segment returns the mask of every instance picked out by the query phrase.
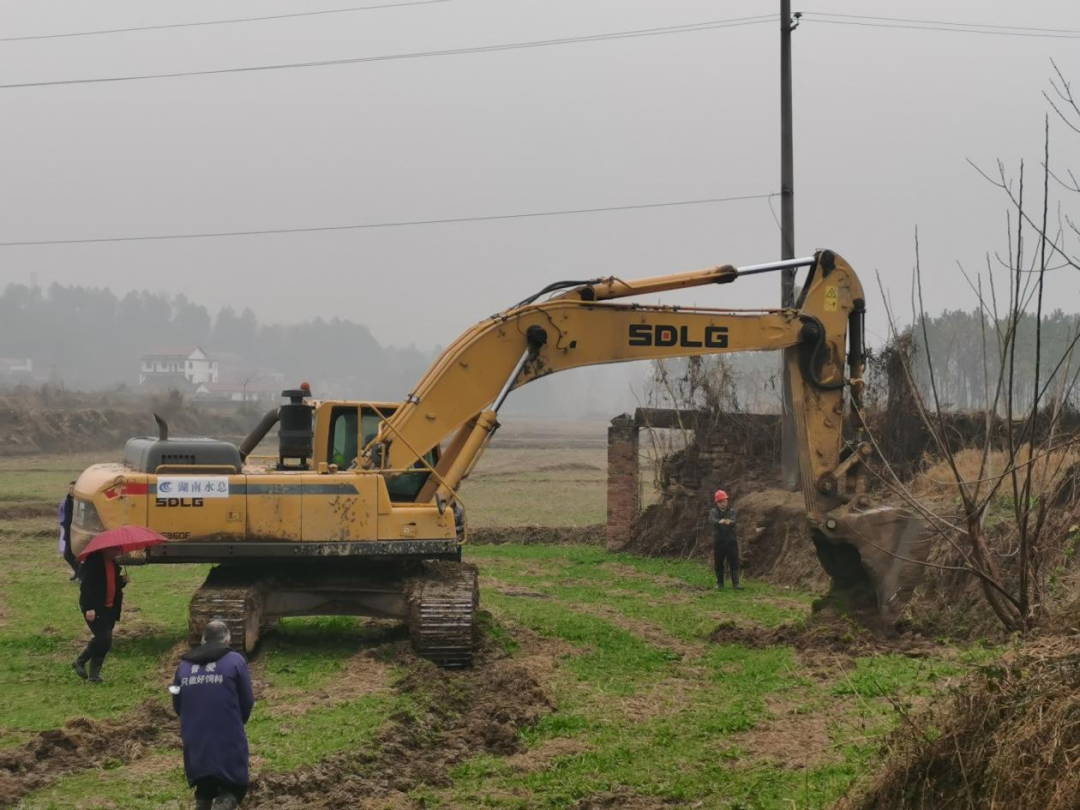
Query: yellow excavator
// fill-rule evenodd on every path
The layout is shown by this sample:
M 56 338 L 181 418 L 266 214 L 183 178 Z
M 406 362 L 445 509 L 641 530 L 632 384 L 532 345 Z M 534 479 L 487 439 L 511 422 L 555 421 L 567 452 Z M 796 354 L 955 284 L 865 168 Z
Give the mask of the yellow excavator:
M 283 617 L 307 615 L 362 615 L 407 620 L 416 651 L 443 666 L 468 666 L 473 655 L 473 619 L 478 601 L 476 568 L 460 561 L 467 528 L 460 489 L 498 426 L 497 416 L 509 393 L 534 379 L 570 368 L 611 362 L 784 349 L 798 443 L 800 479 L 812 541 L 835 586 L 872 592 L 883 617 L 895 616 L 909 596 L 925 554 L 924 522 L 908 512 L 874 503 L 866 493 L 864 468 L 872 452 L 859 415 L 864 386 L 864 293 L 855 272 L 839 255 L 823 249 L 810 257 L 739 268 L 730 265 L 630 281 L 614 277 L 555 283 L 466 331 L 440 355 L 403 402 L 314 401 L 307 386 L 283 392 L 288 401 L 268 413 L 240 446 L 211 439 L 169 438 L 166 424 L 159 420 L 159 436 L 129 439 L 122 463 L 94 465 L 76 480 L 72 543 L 77 554 L 96 533 L 121 525 L 144 525 L 164 535 L 168 542 L 128 556 L 128 564 L 216 563 L 191 601 L 189 626 L 195 640 L 208 620 L 219 616 L 230 625 L 234 647 L 253 650 L 261 631 Z M 809 268 L 796 306 L 784 309 L 743 310 L 671 306 L 623 301 L 645 294 L 736 282 L 743 277 L 795 267 Z M 260 463 L 251 453 L 278 424 L 278 454 L 273 461 Z

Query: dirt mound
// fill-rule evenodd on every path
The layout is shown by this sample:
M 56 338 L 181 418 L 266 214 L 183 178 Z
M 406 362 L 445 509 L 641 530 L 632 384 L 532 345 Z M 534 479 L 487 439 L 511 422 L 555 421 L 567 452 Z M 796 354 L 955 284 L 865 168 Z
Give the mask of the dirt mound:
M 419 785 L 435 787 L 450 785 L 452 766 L 478 753 L 513 755 L 522 749 L 519 731 L 552 709 L 552 703 L 526 661 L 510 658 L 489 646 L 480 653 L 473 669 L 458 671 L 441 670 L 419 658 L 403 645 L 399 650 L 397 663 L 408 670 L 394 688 L 412 699 L 418 709 L 396 713 L 391 724 L 368 750 L 342 752 L 314 765 L 286 774 L 262 774 L 254 780 L 247 806 L 279 810 L 295 808 L 341 809 L 374 806 L 414 805 L 405 795 Z
M 469 543 L 479 545 L 498 545 L 508 543 L 531 545 L 541 544 L 550 545 L 602 545 L 605 541 L 605 526 L 601 523 L 592 525 L 555 527 L 543 526 L 490 527 L 470 529 L 469 536 Z
M 842 810 L 901 810 L 908 808 L 934 808 L 938 810 L 966 810 L 970 808 L 999 807 L 1014 810 L 1076 810 L 1080 793 L 1080 770 L 1075 762 L 1080 743 L 1080 643 L 1071 638 L 1068 642 L 1049 642 L 996 666 L 983 668 L 970 687 L 954 696 L 943 710 L 904 725 L 893 740 L 893 751 L 884 769 L 869 787 L 841 802 Z
M 870 621 L 856 621 L 849 616 L 826 605 L 817 608 L 805 622 L 768 628 L 727 621 L 720 623 L 709 637 L 710 642 L 724 644 L 738 644 L 757 649 L 773 646 L 792 646 L 807 658 L 827 660 L 877 654 L 898 654 L 919 657 L 940 653 L 941 645 L 914 632 L 899 633 L 883 629 L 873 630 Z
M 813 589 L 824 589 L 830 580 L 818 561 L 806 527 L 806 512 L 802 494 L 774 488 L 763 487 L 732 492 L 733 503 L 738 515 L 740 555 L 744 571 L 747 575 L 777 583 Z M 705 560 L 711 559 L 712 535 L 705 518 L 711 503 L 711 492 L 702 492 L 669 498 L 649 508 L 635 526 L 631 541 L 625 550 L 648 556 L 694 557 Z
M 0 751 L 0 806 L 12 806 L 23 796 L 52 782 L 62 776 L 91 768 L 137 760 L 150 750 L 169 745 L 179 745 L 179 725 L 173 713 L 162 704 L 148 700 L 122 720 L 93 720 L 82 718 L 70 719 L 63 727 L 42 732 L 18 749 Z
M 762 578 L 775 583 L 819 590 L 828 586 L 829 580 L 817 557 L 807 529 L 805 503 L 802 494 L 779 489 L 763 489 L 748 494 L 736 504 L 741 527 L 740 550 L 743 565 L 750 576 Z
M 128 438 L 138 435 L 157 435 L 157 427 L 153 417 L 154 404 L 150 403 L 121 408 L 45 408 L 0 402 L 0 453 L 7 455 L 60 452 L 64 453 L 112 449 L 122 446 Z M 260 414 L 207 412 L 186 406 L 167 413 L 166 417 L 174 436 L 195 435 L 237 440 L 246 435 L 258 420 Z

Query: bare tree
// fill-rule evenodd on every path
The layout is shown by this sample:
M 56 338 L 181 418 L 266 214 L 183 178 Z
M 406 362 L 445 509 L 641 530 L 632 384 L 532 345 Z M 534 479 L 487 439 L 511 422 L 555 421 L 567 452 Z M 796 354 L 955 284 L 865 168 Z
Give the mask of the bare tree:
M 959 502 L 959 515 L 944 514 L 916 496 L 886 464 L 885 482 L 916 510 L 927 517 L 939 536 L 951 545 L 961 562 L 954 567 L 977 576 L 987 602 L 1004 627 L 1012 631 L 1026 631 L 1039 621 L 1046 609 L 1046 562 L 1057 531 L 1050 508 L 1063 486 L 1072 451 L 1080 438 L 1065 431 L 1063 420 L 1077 386 L 1073 352 L 1080 339 L 1080 330 L 1074 329 L 1070 339 L 1050 353 L 1043 340 L 1046 273 L 1064 269 L 1080 269 L 1080 258 L 1071 250 L 1066 237 L 1080 235 L 1080 229 L 1059 202 L 1051 203 L 1051 181 L 1067 192 L 1080 193 L 1072 170 L 1062 180 L 1050 166 L 1050 116 L 1044 123 L 1041 204 L 1034 208 L 1026 198 L 1025 168 L 1022 162 L 1014 180 L 1000 161 L 995 176 L 978 171 L 1006 194 L 1008 201 L 1008 251 L 988 258 L 986 271 L 973 280 L 965 270 L 981 316 L 983 383 L 981 416 L 985 429 L 975 472 L 958 461 L 962 448 L 951 425 L 952 415 L 942 396 L 942 369 L 935 365 L 923 297 L 924 277 L 916 232 L 912 304 L 915 335 L 925 353 L 926 390 L 919 386 L 908 354 L 904 370 L 919 416 L 938 453 L 944 458 Z M 1074 132 L 1080 133 L 1080 111 L 1067 83 L 1055 64 L 1054 96 L 1046 95 L 1055 111 Z M 1006 507 L 1011 513 L 1006 532 L 991 543 L 987 516 Z M 902 337 L 891 308 L 887 305 L 893 340 Z M 1033 336 L 1020 329 L 1025 321 L 1033 324 Z M 999 300 L 1002 276 L 1008 293 Z

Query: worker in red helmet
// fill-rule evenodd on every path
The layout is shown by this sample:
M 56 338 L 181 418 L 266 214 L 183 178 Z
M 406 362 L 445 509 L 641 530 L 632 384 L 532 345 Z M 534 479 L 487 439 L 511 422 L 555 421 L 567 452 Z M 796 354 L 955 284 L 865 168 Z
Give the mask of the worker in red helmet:
M 725 562 L 729 571 L 733 589 L 742 590 L 740 583 L 740 573 L 739 552 L 736 529 L 737 519 L 735 510 L 730 506 L 727 492 L 718 489 L 714 496 L 714 503 L 708 513 L 708 521 L 713 531 L 713 554 L 717 589 L 723 589 Z

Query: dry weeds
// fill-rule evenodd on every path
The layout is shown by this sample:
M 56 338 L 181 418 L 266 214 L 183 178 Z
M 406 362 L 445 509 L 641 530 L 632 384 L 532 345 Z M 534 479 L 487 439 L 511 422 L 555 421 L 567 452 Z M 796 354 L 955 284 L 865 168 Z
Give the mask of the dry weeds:
M 1080 799 L 1080 641 L 1056 639 L 1034 645 L 994 667 L 986 667 L 965 689 L 951 698 L 944 708 L 932 714 L 914 717 L 897 732 L 886 767 L 869 786 L 841 803 L 842 810 L 903 810 L 929 808 L 936 810 L 971 810 L 984 807 L 998 807 L 1013 810 L 1076 810 Z

